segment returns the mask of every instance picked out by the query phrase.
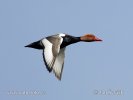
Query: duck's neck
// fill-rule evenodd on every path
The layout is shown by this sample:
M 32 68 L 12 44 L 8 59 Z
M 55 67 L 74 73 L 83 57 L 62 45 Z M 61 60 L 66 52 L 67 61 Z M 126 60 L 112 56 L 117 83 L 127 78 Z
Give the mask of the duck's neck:
M 61 48 L 65 47 L 71 44 L 76 43 L 82 40 L 80 40 L 80 37 L 69 36 L 65 36 L 63 39 L 63 41 L 61 45 Z

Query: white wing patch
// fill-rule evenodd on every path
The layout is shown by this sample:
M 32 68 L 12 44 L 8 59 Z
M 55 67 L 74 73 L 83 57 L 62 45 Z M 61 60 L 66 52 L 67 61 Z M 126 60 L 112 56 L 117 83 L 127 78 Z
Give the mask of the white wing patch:
M 43 39 L 42 42 L 45 48 L 43 52 L 44 59 L 45 63 L 46 66 L 49 71 L 49 73 L 52 69 L 53 63 L 54 65 L 55 57 L 53 56 L 52 49 L 52 43 L 50 43 L 47 39 Z
M 60 51 L 55 60 L 55 62 L 53 66 L 53 70 L 54 72 L 56 77 L 60 80 L 61 80 L 62 73 L 64 64 L 65 52 L 65 48 L 61 48 L 63 49 L 60 49 Z

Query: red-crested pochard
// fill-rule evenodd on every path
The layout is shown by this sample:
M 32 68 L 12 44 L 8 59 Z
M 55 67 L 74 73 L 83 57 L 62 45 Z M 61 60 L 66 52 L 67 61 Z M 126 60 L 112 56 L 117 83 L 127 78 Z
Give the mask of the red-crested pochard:
M 90 42 L 101 41 L 103 41 L 92 34 L 87 34 L 83 36 L 79 37 L 75 37 L 67 34 L 61 33 L 55 35 L 49 36 L 38 41 L 32 43 L 24 47 L 27 47 L 43 50 L 43 57 L 46 67 L 49 72 L 54 72 L 56 77 L 60 80 L 61 80 L 62 73 L 64 64 L 65 50 L 66 46 L 67 46 L 71 44 L 76 43 L 81 41 L 86 42 Z

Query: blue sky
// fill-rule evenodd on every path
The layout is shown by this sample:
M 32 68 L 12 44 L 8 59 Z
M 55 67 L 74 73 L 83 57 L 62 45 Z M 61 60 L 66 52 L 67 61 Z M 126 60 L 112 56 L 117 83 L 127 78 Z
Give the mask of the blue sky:
M 133 56 L 133 45 L 132 47 L 133 39 L 133 27 L 133 15 L 132 11 L 133 7 L 133 0 L 91 0 L 0 0 L 0 43 L 1 47 L 0 58 L 0 99 L 3 100 L 53 100 L 75 100 L 106 100 L 131 100 L 132 96 L 133 85 L 133 60 L 132 62 Z M 59 32 L 64 32 L 76 36 L 81 36 L 87 33 L 92 33 L 103 40 L 103 42 L 91 43 L 78 43 L 67 47 L 64 67 L 62 79 L 63 80 L 59 81 L 55 78 L 54 74 L 49 74 L 45 67 L 42 57 L 42 51 L 26 48 L 23 47 L 30 43 L 40 39 L 46 36 L 58 33 Z M 33 90 L 41 94 L 39 95 L 34 95 L 18 93 L 21 92 L 33 92 Z M 117 94 L 116 91 L 120 91 L 120 95 Z

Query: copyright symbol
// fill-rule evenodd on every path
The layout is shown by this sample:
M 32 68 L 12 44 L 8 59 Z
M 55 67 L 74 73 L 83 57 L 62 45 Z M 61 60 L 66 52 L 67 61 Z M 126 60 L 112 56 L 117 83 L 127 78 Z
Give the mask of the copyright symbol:
M 98 90 L 94 90 L 94 94 L 97 95 L 98 94 Z

